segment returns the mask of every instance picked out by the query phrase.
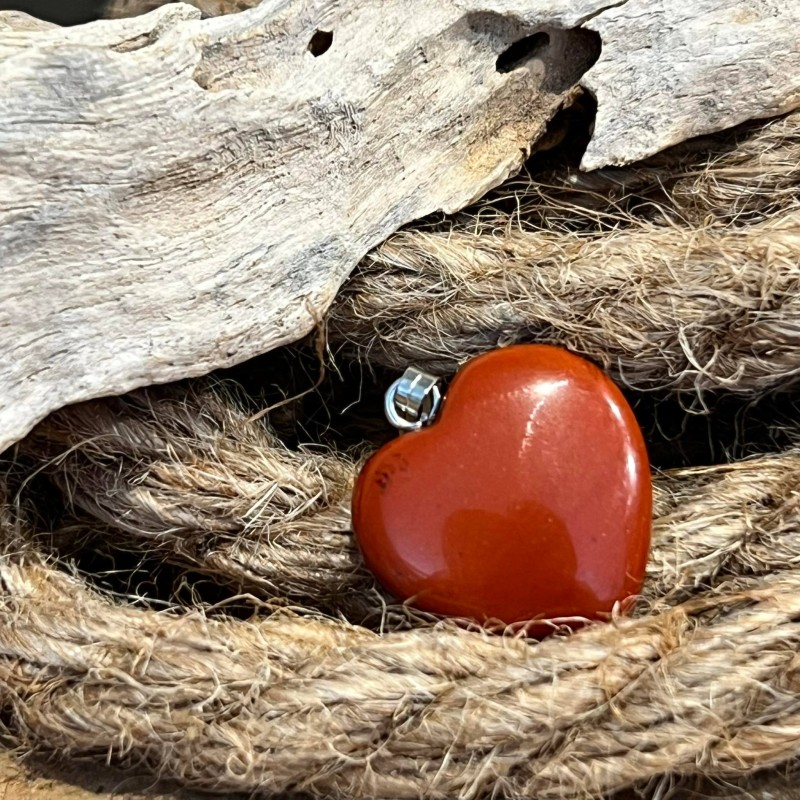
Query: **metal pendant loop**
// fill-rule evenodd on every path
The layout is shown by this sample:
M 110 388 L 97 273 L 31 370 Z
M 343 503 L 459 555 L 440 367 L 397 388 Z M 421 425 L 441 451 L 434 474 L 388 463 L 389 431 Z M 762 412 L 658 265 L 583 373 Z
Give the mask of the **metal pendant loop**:
M 390 423 L 401 431 L 410 431 L 417 430 L 430 423 L 436 415 L 442 400 L 441 392 L 438 385 L 439 379 L 410 366 L 402 376 L 390 386 L 385 396 L 385 414 Z

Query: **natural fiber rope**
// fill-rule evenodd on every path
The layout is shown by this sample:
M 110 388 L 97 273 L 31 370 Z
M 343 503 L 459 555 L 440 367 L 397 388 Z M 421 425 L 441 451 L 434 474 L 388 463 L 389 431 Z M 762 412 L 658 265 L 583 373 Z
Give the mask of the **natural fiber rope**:
M 25 446 L 44 463 L 75 506 L 125 534 L 125 546 L 151 552 L 157 547 L 165 558 L 261 593 L 348 616 L 363 623 L 365 615 L 381 615 L 386 601 L 368 576 L 349 530 L 349 497 L 357 465 L 332 453 L 289 452 L 261 421 L 252 421 L 226 393 L 200 387 L 189 393 L 153 390 L 113 401 L 83 404 L 51 417 Z M 695 589 L 745 575 L 760 574 L 800 564 L 800 450 L 725 465 L 654 474 L 656 510 L 652 551 L 645 598 L 659 605 L 682 600 Z
M 358 560 L 349 529 L 349 507 L 355 464 L 343 456 L 287 449 L 265 424 L 250 419 L 221 384 L 214 390 L 198 387 L 194 389 L 141 392 L 122 398 L 80 405 L 50 417 L 22 447 L 45 462 L 68 499 L 110 527 L 105 534 L 122 546 L 137 547 L 269 596 L 309 601 L 322 608 L 334 608 L 358 617 L 381 606 L 381 597 Z
M 793 213 L 742 229 L 670 227 L 643 224 L 594 236 L 561 233 L 511 231 L 501 237 L 456 231 L 437 233 L 409 232 L 396 235 L 374 253 L 347 286 L 331 317 L 331 337 L 350 346 L 356 357 L 400 369 L 409 363 L 445 375 L 470 357 L 497 346 L 520 341 L 544 341 L 562 344 L 599 362 L 621 382 L 634 389 L 723 390 L 754 394 L 796 383 L 800 375 L 800 212 Z
M 441 627 L 378 636 L 362 629 L 284 616 L 246 622 L 210 620 L 115 606 L 87 591 L 83 584 L 29 556 L 0 559 L 3 611 L 0 615 L 0 690 L 24 742 L 70 754 L 93 754 L 146 762 L 163 776 L 208 789 L 227 791 L 308 791 L 319 797 L 464 798 L 484 795 L 545 798 L 595 795 L 674 771 L 732 777 L 794 756 L 800 731 L 800 575 L 793 573 L 769 575 L 753 590 L 721 589 L 661 614 L 592 627 L 566 639 L 554 638 L 538 644 Z

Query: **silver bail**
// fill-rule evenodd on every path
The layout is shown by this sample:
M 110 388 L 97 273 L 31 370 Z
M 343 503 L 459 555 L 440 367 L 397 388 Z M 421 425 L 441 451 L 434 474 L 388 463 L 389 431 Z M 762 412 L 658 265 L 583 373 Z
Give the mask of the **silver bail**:
M 384 405 L 386 417 L 392 425 L 402 431 L 418 430 L 432 421 L 441 403 L 441 392 L 438 385 L 440 379 L 409 366 L 401 378 L 395 381 L 386 392 Z

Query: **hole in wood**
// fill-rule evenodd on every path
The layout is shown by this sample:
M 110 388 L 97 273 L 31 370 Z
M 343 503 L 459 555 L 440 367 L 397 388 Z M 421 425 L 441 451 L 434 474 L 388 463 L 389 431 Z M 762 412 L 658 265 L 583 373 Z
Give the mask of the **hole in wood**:
M 525 65 L 529 60 L 540 55 L 550 45 L 550 36 L 544 32 L 537 32 L 515 42 L 498 56 L 496 63 L 496 70 L 501 73 L 508 73 Z
M 308 45 L 308 50 L 316 57 L 317 57 L 325 53 L 331 46 L 334 32 L 321 30 L 317 30 L 313 35 Z
M 541 87 L 544 92 L 560 93 L 579 83 L 584 75 L 599 59 L 602 49 L 601 37 L 594 31 L 577 28 L 551 31 L 551 39 L 549 47 L 542 57 L 544 68 L 544 77 Z

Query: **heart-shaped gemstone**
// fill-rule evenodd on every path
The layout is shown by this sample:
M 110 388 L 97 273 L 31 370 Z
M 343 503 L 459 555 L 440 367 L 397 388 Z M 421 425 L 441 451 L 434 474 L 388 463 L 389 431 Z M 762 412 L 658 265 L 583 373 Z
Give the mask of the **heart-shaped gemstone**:
M 390 441 L 367 461 L 357 481 L 353 503 L 353 525 L 367 565 L 391 594 L 424 610 L 447 615 L 513 623 L 530 620 L 572 617 L 601 618 L 641 588 L 649 547 L 653 496 L 645 444 L 632 410 L 615 384 L 593 364 L 560 348 L 541 345 L 521 345 L 493 351 L 470 361 L 453 379 L 437 418 L 430 426 Z

